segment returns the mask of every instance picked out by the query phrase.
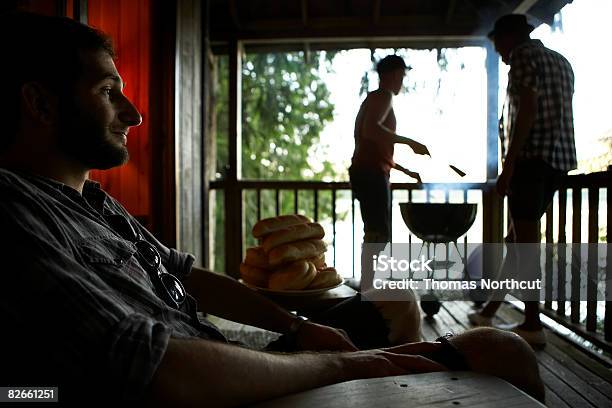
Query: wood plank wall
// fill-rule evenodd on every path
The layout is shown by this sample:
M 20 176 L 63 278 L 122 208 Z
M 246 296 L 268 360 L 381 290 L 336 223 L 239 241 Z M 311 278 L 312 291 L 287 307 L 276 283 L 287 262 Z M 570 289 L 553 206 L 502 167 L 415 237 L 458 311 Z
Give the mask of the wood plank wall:
M 203 133 L 203 103 L 202 27 L 201 23 L 202 7 L 202 0 L 178 0 L 177 5 L 176 55 L 177 59 L 175 106 L 176 168 L 176 179 L 177 193 L 176 200 L 177 222 L 177 249 L 189 252 L 196 256 L 196 263 L 201 266 L 205 264 L 203 246 L 203 222 L 207 216 L 203 198 L 203 172 L 204 160 Z

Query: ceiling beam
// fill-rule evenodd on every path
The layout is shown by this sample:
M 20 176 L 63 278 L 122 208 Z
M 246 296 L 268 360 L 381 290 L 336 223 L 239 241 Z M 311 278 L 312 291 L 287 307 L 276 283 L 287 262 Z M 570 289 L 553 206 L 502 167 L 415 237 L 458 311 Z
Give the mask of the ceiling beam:
M 467 46 L 475 46 L 486 47 L 485 37 L 464 35 L 460 36 L 413 36 L 407 37 L 394 35 L 387 37 L 374 37 L 370 36 L 358 37 L 335 37 L 288 39 L 281 38 L 246 40 L 242 42 L 247 52 L 288 52 L 299 51 L 312 52 L 318 50 L 337 50 L 359 48 L 371 49 L 380 48 L 407 48 L 418 49 L 451 48 Z M 210 47 L 216 56 L 228 53 L 228 43 L 213 41 Z
M 343 29 L 358 33 L 363 31 L 387 33 L 392 31 L 402 36 L 405 32 L 413 33 L 420 29 L 427 33 L 438 31 L 443 32 L 455 32 L 467 30 L 471 30 L 470 33 L 474 32 L 473 28 L 478 21 L 473 18 L 468 18 L 460 16 L 455 16 L 451 24 L 446 24 L 443 16 L 433 15 L 412 15 L 408 16 L 385 16 L 380 18 L 380 25 L 372 28 L 370 18 L 357 16 L 347 17 L 323 17 L 309 18 L 307 30 L 303 28 L 301 18 L 270 19 L 260 19 L 242 23 L 241 34 L 263 34 L 267 36 L 280 35 L 288 32 L 295 33 L 299 38 L 304 31 L 314 32 L 328 30 L 338 30 Z M 232 30 L 231 26 L 215 30 L 217 34 L 227 33 Z
M 308 0 L 301 0 L 301 11 L 302 23 L 304 27 L 307 27 L 308 23 Z
M 381 24 L 376 27 L 370 25 L 371 20 L 367 19 L 344 20 L 334 19 L 319 21 L 319 18 L 309 20 L 309 28 L 301 28 L 301 19 L 281 23 L 275 21 L 272 26 L 270 22 L 245 25 L 243 29 L 238 31 L 230 29 L 213 31 L 210 38 L 212 42 L 221 43 L 231 38 L 235 38 L 245 41 L 253 41 L 276 42 L 280 41 L 297 42 L 304 42 L 325 41 L 326 37 L 334 39 L 359 36 L 359 38 L 373 38 L 388 37 L 392 38 L 423 37 L 431 38 L 437 37 L 443 40 L 446 37 L 479 38 L 484 40 L 486 36 L 486 29 L 474 30 L 474 23 L 458 25 L 456 17 L 452 25 L 441 25 L 430 19 L 424 22 L 422 18 L 400 18 L 381 18 Z
M 497 3 L 502 7 L 503 11 L 505 14 L 512 13 L 513 9 L 512 6 L 509 5 L 507 1 L 503 0 L 495 0 L 496 2 Z
M 229 0 L 228 4 L 230 13 L 234 27 L 234 28 L 239 29 L 238 30 L 242 28 L 241 25 L 240 19 L 238 13 L 237 7 L 236 0 Z
M 532 6 L 536 4 L 539 0 L 524 0 L 514 8 L 513 13 L 522 14 L 527 14 L 527 13 Z
M 456 5 L 456 0 L 449 0 L 449 5 L 447 9 L 445 20 L 445 21 L 448 25 L 452 19 L 453 15 L 455 11 Z
M 478 19 L 482 21 L 485 20 L 485 17 L 479 7 L 478 7 L 470 0 L 463 0 L 463 1 L 478 17 Z
M 372 17 L 372 21 L 374 25 L 378 25 L 380 18 L 381 0 L 374 0 L 373 2 Z

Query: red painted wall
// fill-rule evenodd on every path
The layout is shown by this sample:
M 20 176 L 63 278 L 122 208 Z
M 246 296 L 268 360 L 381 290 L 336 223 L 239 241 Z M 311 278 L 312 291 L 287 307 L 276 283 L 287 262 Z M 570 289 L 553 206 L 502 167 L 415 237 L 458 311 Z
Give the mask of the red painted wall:
M 88 0 L 88 24 L 99 29 L 112 37 L 117 56 L 115 62 L 119 72 L 126 84 L 124 92 L 139 110 L 143 118 L 141 126 L 131 129 L 128 138 L 128 147 L 130 155 L 130 161 L 122 167 L 104 171 L 92 171 L 90 178 L 100 182 L 103 188 L 122 203 L 129 212 L 149 224 L 151 217 L 151 177 L 152 171 L 149 120 L 149 83 L 151 51 L 151 23 L 150 0 Z

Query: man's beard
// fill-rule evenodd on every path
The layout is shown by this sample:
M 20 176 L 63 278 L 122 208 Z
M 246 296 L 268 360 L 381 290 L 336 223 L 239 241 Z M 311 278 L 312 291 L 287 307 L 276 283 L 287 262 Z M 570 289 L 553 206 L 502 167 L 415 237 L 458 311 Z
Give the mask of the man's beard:
M 73 103 L 64 103 L 60 113 L 58 143 L 62 152 L 78 162 L 88 169 L 106 170 L 126 163 L 129 158 L 127 147 L 109 139 L 109 129 L 86 112 L 80 109 Z

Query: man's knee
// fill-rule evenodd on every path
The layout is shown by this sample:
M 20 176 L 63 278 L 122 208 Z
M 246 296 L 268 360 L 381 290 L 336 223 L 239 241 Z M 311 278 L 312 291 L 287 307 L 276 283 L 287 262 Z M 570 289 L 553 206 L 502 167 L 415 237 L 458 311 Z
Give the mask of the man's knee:
M 411 289 L 400 291 L 396 290 L 388 300 L 374 300 L 372 302 L 385 321 L 389 331 L 388 339 L 391 344 L 395 345 L 421 341 L 421 332 L 420 328 L 421 322 L 421 317 L 416 297 Z
M 452 338 L 451 342 L 458 348 L 465 357 L 470 367 L 474 371 L 497 376 L 509 382 L 540 401 L 544 401 L 544 387 L 539 372 L 537 360 L 534 352 L 527 342 L 517 335 L 510 332 L 492 328 L 477 328 L 465 332 Z

